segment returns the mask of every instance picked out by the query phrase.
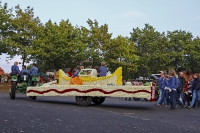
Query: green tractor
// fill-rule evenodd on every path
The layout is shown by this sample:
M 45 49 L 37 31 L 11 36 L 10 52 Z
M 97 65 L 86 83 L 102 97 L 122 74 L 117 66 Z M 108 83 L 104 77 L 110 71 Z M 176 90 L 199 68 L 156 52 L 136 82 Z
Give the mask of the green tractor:
M 27 74 L 24 74 L 22 78 L 18 79 L 18 76 L 16 75 L 12 75 L 11 78 L 11 88 L 9 90 L 9 94 L 11 99 L 15 99 L 15 94 L 19 92 L 20 93 L 24 93 L 25 95 L 27 87 L 30 86 L 35 86 L 39 85 L 38 78 L 35 76 L 32 77 L 30 81 L 29 78 L 28 79 Z M 34 100 L 37 98 L 35 97 L 29 97 Z

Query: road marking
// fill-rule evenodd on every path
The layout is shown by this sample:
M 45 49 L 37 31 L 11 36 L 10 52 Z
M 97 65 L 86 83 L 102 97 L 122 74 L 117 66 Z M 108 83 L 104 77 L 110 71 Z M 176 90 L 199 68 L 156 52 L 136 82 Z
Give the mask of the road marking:
M 122 113 L 126 115 L 131 114 L 135 114 L 133 113 Z
M 110 113 L 117 115 L 122 115 L 128 117 L 135 118 L 136 119 L 140 119 L 145 121 L 149 121 L 151 119 L 145 118 L 141 118 L 136 116 L 132 116 L 135 114 L 133 113 L 119 113 L 112 111 L 102 109 L 93 107 L 89 107 L 96 110 L 107 112 Z

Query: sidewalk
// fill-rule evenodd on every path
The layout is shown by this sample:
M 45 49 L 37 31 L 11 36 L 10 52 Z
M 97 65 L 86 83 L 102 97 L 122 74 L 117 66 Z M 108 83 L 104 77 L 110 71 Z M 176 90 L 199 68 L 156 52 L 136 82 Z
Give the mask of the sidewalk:
M 10 83 L 0 83 L 0 92 L 8 92 L 8 90 L 10 87 Z

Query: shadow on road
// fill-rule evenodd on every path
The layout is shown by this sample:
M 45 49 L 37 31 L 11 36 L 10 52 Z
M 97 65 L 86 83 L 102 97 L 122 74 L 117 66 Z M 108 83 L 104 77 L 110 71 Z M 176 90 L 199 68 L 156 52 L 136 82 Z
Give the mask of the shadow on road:
M 133 110 L 144 110 L 142 111 L 147 110 L 152 110 L 152 107 L 151 106 L 137 105 L 139 104 L 135 105 L 132 105 L 128 104 L 130 105 L 118 104 L 107 104 L 97 105 L 91 104 L 90 107 L 99 107 L 105 109 L 112 109 L 110 108 L 115 109 L 120 109 L 131 110 L 135 109 Z

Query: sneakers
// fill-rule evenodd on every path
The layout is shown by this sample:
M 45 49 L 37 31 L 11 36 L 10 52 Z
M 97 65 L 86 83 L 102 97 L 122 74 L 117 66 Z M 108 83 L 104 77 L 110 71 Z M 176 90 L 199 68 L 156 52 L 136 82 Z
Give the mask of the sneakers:
M 187 106 L 187 108 L 192 109 L 192 107 L 191 106 Z
M 165 105 L 164 107 L 169 107 L 169 105 Z
M 182 105 L 181 108 L 182 110 L 184 107 L 184 105 Z
M 157 107 L 161 107 L 161 105 L 159 104 L 155 104 Z
M 171 107 L 170 110 L 170 111 L 174 111 L 176 108 Z

